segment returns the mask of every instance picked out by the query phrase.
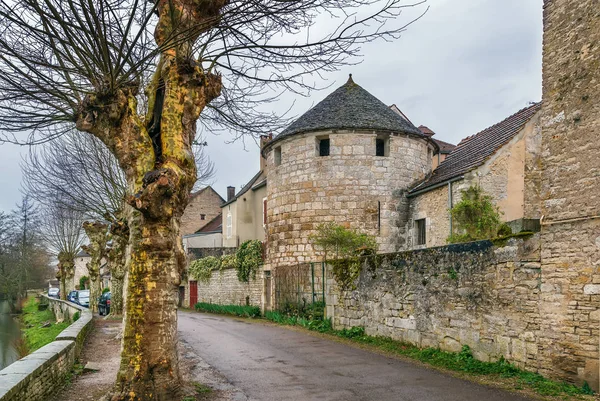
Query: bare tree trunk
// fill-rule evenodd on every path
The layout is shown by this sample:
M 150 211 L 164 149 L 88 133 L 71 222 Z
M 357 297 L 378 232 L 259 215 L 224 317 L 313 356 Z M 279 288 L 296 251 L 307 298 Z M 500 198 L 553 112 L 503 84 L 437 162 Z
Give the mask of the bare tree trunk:
M 182 255 L 178 246 L 179 219 L 175 218 L 165 221 L 150 223 L 137 212 L 130 220 L 130 227 L 132 234 L 131 260 L 127 285 L 127 307 L 121 359 L 121 368 L 117 380 L 122 394 L 136 394 L 135 400 L 167 400 L 179 392 L 181 384 L 178 369 L 177 342 L 177 293 Z
M 98 313 L 98 298 L 101 294 L 100 285 L 100 267 L 102 259 L 106 256 L 106 246 L 108 239 L 108 227 L 106 224 L 99 222 L 85 222 L 83 225 L 85 231 L 90 241 L 90 244 L 81 247 L 90 255 L 90 261 L 86 264 L 90 277 L 90 286 L 89 309 L 94 313 Z
M 123 304 L 124 290 L 123 281 L 125 277 L 126 271 L 127 256 L 129 243 L 129 230 L 126 222 L 119 220 L 111 224 L 111 247 L 107 255 L 108 263 L 111 274 L 111 302 L 110 315 L 121 316 L 123 313 Z

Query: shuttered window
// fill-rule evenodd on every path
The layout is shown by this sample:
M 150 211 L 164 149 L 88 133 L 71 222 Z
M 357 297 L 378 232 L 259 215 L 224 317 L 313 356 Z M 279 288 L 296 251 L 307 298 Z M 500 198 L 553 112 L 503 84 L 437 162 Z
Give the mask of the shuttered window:
M 426 219 L 415 220 L 416 244 L 417 245 L 426 245 Z

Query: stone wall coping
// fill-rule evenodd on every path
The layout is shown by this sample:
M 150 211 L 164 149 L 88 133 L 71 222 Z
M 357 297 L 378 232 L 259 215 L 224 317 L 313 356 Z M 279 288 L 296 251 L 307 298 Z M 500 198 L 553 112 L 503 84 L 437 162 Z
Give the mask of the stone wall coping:
M 31 384 L 43 372 L 47 369 L 51 369 L 54 362 L 58 360 L 61 355 L 68 354 L 73 347 L 77 347 L 77 341 L 82 342 L 83 337 L 89 328 L 92 320 L 92 313 L 86 308 L 70 302 L 48 297 L 42 294 L 41 297 L 47 299 L 49 303 L 61 303 L 65 305 L 69 308 L 80 312 L 80 318 L 60 333 L 55 340 L 41 348 L 13 363 L 0 371 L 0 401 L 7 401 L 11 400 L 25 388 Z M 57 386 L 61 383 L 44 383 L 44 385 L 53 386 Z
M 70 308 L 75 309 L 80 312 L 80 316 L 78 320 L 74 322 L 64 330 L 57 336 L 55 340 L 71 340 L 76 341 L 78 337 L 84 329 L 86 329 L 88 325 L 92 319 L 92 314 L 89 309 L 71 302 L 49 297 L 42 294 L 41 296 L 45 298 L 50 302 L 55 302 L 64 304 Z
M 57 360 L 61 354 L 67 353 L 71 348 L 75 346 L 75 341 L 70 340 L 66 341 L 54 341 L 25 357 L 13 363 L 4 369 L 0 371 L 0 400 L 11 400 L 14 395 L 21 391 L 22 388 L 26 387 L 37 374 L 47 368 L 51 368 L 52 363 Z

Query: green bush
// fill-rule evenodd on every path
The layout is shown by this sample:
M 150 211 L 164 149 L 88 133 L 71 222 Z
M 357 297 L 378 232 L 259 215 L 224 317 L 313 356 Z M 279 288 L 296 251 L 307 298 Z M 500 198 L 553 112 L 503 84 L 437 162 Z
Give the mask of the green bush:
M 499 237 L 503 237 L 513 235 L 511 227 L 506 223 L 502 223 L 504 224 L 501 224 L 498 230 L 497 235 Z
M 241 317 L 261 317 L 261 312 L 259 306 L 232 305 L 221 305 L 209 303 L 198 302 L 194 307 L 198 311 L 212 313 L 229 315 Z
M 106 294 L 104 293 L 110 292 L 110 288 L 106 287 L 102 290 L 102 294 Z
M 79 289 L 82 290 L 83 290 L 89 287 L 89 277 L 85 276 L 81 276 L 79 282 Z
M 80 312 L 78 311 L 73 314 L 73 319 L 72 317 L 73 322 L 77 321 L 80 317 Z
M 461 200 L 450 210 L 453 221 L 453 227 L 454 231 L 447 240 L 450 243 L 464 242 L 488 239 L 492 238 L 496 236 L 501 225 L 499 208 L 493 203 L 492 197 L 484 193 L 483 189 L 480 186 L 476 185 L 463 190 Z

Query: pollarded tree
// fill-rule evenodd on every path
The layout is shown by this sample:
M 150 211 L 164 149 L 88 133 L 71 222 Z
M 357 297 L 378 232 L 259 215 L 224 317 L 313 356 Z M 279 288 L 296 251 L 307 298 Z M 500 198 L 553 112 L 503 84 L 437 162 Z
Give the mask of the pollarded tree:
M 15 2 L 0 1 L 0 127 L 7 140 L 18 141 L 22 132 L 28 132 L 27 142 L 46 141 L 74 128 L 99 138 L 116 158 L 127 180 L 127 200 L 134 210 L 127 216 L 131 250 L 121 368 L 118 375 L 116 399 L 165 400 L 174 398 L 181 388 L 176 349 L 176 291 L 186 260 L 178 237 L 180 220 L 197 176 L 192 149 L 198 120 L 210 129 L 229 128 L 236 135 L 269 133 L 283 121 L 270 113 L 261 112 L 261 104 L 276 100 L 281 90 L 304 93 L 314 87 L 314 76 L 357 61 L 361 44 L 377 39 L 394 39 L 405 27 L 397 17 L 406 6 L 399 0 L 158 0 L 154 2 L 135 0 L 22 0 Z
M 88 270 L 90 279 L 90 284 L 89 309 L 93 312 L 98 312 L 98 298 L 101 294 L 100 287 L 100 271 L 102 260 L 107 256 L 108 229 L 108 225 L 99 221 L 92 222 L 87 221 L 82 225 L 89 240 L 89 244 L 80 247 L 90 255 L 90 261 L 87 262 L 86 266 Z
M 122 292 L 129 235 L 126 218 L 126 210 L 129 206 L 124 202 L 127 191 L 127 182 L 114 156 L 99 139 L 73 130 L 50 142 L 36 148 L 32 148 L 21 164 L 25 187 L 29 195 L 46 210 L 51 219 L 47 221 L 46 230 L 51 236 L 48 241 L 59 256 L 59 270 L 61 284 L 70 283 L 72 279 L 70 256 L 76 254 L 81 242 L 75 248 L 71 247 L 76 231 L 82 232 L 81 223 L 86 219 L 106 221 L 112 228 L 106 234 L 110 235 L 111 251 L 107 256 L 111 279 L 112 298 L 111 314 L 122 315 Z M 197 185 L 204 185 L 214 174 L 214 166 L 205 152 L 205 142 L 201 139 L 194 147 L 197 172 Z M 78 225 L 70 224 L 74 215 L 78 216 Z M 63 215 L 61 219 L 52 218 L 58 211 Z
M 60 283 L 61 299 L 66 299 L 66 294 L 74 289 L 75 257 L 83 242 L 84 238 L 84 233 L 82 228 L 82 224 L 84 220 L 84 214 L 71 207 L 68 201 L 64 200 L 62 194 L 54 194 L 54 196 L 50 195 L 49 201 L 42 205 L 41 212 L 44 216 L 41 226 L 41 236 L 51 252 L 57 256 L 58 262 L 58 268 L 57 277 Z

